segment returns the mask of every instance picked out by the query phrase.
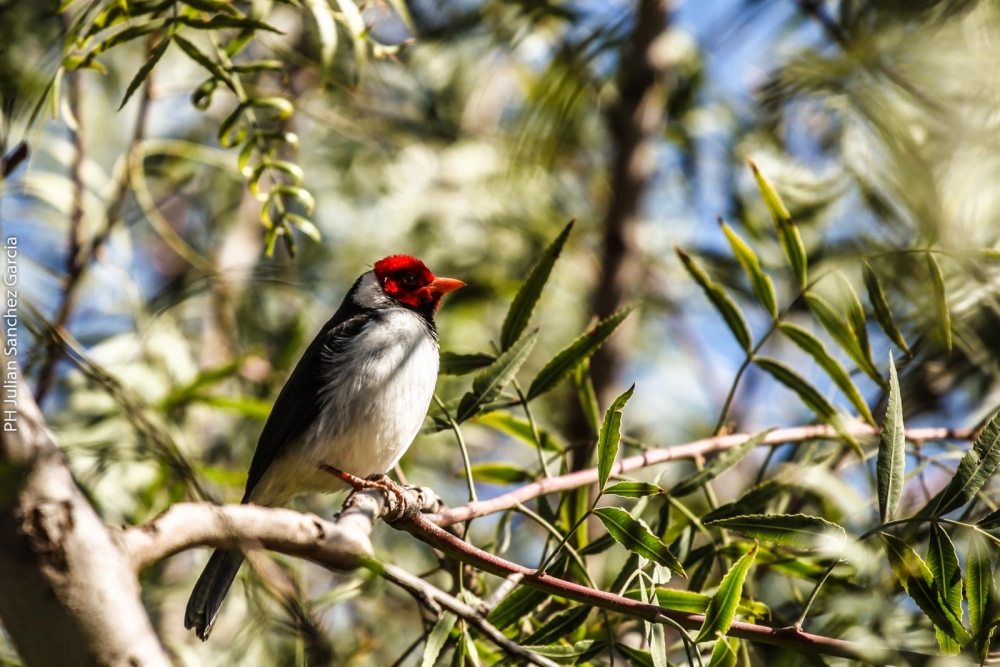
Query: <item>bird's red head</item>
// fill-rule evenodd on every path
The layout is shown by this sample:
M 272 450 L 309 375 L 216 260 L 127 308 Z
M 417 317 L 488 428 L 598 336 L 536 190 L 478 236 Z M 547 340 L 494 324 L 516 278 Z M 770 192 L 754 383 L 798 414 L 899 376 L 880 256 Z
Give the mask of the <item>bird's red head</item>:
M 433 274 L 421 261 L 406 255 L 393 255 L 378 261 L 374 266 L 374 274 L 387 295 L 399 302 L 414 308 L 421 308 L 429 305 L 436 309 L 442 296 L 465 285 L 462 281 L 448 278 L 436 278 Z

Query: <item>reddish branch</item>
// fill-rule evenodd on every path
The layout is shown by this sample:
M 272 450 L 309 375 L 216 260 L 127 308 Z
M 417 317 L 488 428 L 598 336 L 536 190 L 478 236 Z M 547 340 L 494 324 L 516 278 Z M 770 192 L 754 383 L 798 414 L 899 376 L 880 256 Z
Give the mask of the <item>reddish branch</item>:
M 441 527 L 513 508 L 540 496 L 582 487 L 595 483 L 598 478 L 597 468 L 591 468 L 556 477 L 542 479 L 491 499 L 473 502 L 427 517 Z M 732 434 L 707 438 L 667 448 L 648 449 L 641 454 L 623 459 L 613 466 L 611 475 L 619 475 L 673 460 L 698 459 L 711 453 L 736 447 L 748 439 L 751 434 Z M 814 425 L 773 430 L 761 443 L 762 447 L 813 439 L 835 439 L 839 437 L 830 426 Z M 913 441 L 942 440 L 970 440 L 976 437 L 977 429 L 963 428 L 954 429 L 940 428 L 906 428 L 906 437 Z M 853 434 L 860 436 L 876 436 L 880 431 L 860 424 L 853 428 Z

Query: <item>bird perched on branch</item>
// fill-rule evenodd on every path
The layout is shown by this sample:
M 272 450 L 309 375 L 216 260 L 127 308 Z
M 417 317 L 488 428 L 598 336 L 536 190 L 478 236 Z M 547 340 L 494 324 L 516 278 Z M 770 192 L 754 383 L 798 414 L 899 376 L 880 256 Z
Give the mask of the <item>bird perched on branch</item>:
M 435 277 L 422 262 L 408 255 L 386 256 L 358 278 L 335 313 L 306 350 L 277 398 L 262 432 L 253 457 L 242 502 L 270 506 L 281 505 L 302 493 L 342 491 L 348 487 L 341 481 L 319 469 L 321 464 L 364 478 L 380 475 L 394 467 L 418 433 L 432 399 L 439 367 L 439 349 L 434 317 L 442 296 L 465 285 L 459 280 Z M 222 603 L 245 558 L 239 549 L 215 550 L 189 598 L 184 623 L 204 641 L 208 638 Z

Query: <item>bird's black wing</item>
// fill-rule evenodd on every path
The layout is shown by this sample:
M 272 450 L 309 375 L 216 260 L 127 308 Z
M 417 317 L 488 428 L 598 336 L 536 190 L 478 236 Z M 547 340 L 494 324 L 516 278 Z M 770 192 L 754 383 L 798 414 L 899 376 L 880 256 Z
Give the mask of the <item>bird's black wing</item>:
M 370 321 L 370 313 L 357 307 L 350 292 L 343 304 L 308 347 L 276 399 L 258 442 L 250 467 L 243 503 L 248 502 L 252 491 L 262 477 L 269 466 L 288 444 L 294 443 L 317 419 L 321 406 L 321 392 L 324 381 L 323 375 L 333 357 L 335 364 L 337 355 L 343 352 L 347 343 L 361 332 L 365 324 Z

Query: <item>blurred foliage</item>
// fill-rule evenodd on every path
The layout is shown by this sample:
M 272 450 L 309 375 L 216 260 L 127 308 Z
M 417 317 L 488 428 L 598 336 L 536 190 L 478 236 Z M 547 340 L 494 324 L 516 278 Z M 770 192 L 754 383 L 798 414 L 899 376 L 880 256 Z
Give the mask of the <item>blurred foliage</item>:
M 654 466 L 623 479 L 608 477 L 581 521 L 571 493 L 473 523 L 469 539 L 484 549 L 593 586 L 710 616 L 704 630 L 689 636 L 517 588 L 489 617 L 513 639 L 576 663 L 703 664 L 814 664 L 822 660 L 775 647 L 715 639 L 736 618 L 859 641 L 986 658 L 996 620 L 997 490 L 990 477 L 1000 450 L 992 425 L 977 442 L 904 440 L 901 425 L 982 426 L 1000 404 L 997 195 L 1000 7 L 984 0 L 907 2 L 736 0 L 678 5 L 657 44 L 670 92 L 638 238 L 644 282 L 633 287 L 639 309 L 596 323 L 585 305 L 596 287 L 611 145 L 606 115 L 635 23 L 633 3 L 572 1 L 185 1 L 80 0 L 65 3 L 0 1 L 1 144 L 27 140 L 33 157 L 2 184 L 2 234 L 20 238 L 21 366 L 36 385 L 51 366 L 55 382 L 42 407 L 82 486 L 110 525 L 143 522 L 182 498 L 237 502 L 262 421 L 302 350 L 357 276 L 383 255 L 405 251 L 470 285 L 449 298 L 438 318 L 446 364 L 426 429 L 401 463 L 408 481 L 434 487 L 452 505 L 565 470 L 571 405 L 582 400 L 605 472 L 613 458 L 734 429 L 749 433 L 819 420 L 834 427 L 841 437 L 735 449 L 710 460 Z M 144 599 L 161 636 L 180 664 L 419 664 L 428 645 L 442 664 L 497 664 L 504 656 L 461 622 L 435 618 L 403 592 L 365 575 L 336 575 L 274 555 L 291 587 L 267 567 L 245 568 L 208 644 L 182 631 L 181 610 L 205 555 L 188 551 L 143 573 Z M 618 403 L 595 406 L 585 359 L 627 316 L 635 321 Z M 408 536 L 380 527 L 375 552 L 449 590 L 460 588 L 447 563 Z M 486 600 L 498 581 L 467 571 L 463 595 Z M 321 514 L 336 511 L 340 498 L 306 497 L 294 506 Z M 881 440 L 856 434 L 859 421 L 889 425 Z M 0 663 L 17 661 L 0 633 Z

